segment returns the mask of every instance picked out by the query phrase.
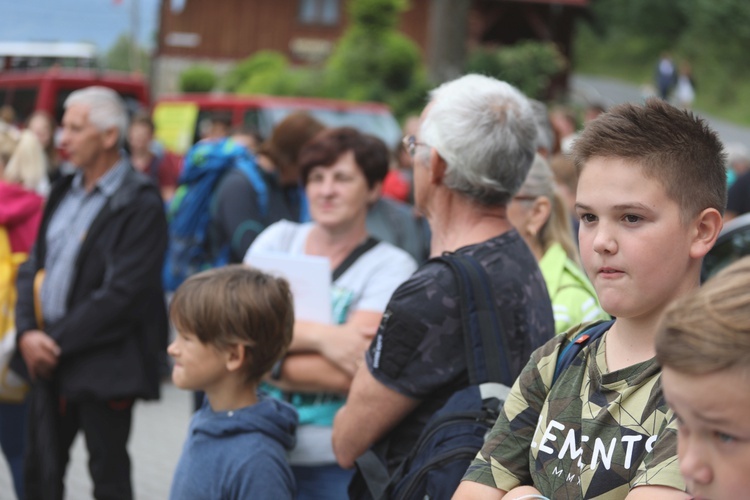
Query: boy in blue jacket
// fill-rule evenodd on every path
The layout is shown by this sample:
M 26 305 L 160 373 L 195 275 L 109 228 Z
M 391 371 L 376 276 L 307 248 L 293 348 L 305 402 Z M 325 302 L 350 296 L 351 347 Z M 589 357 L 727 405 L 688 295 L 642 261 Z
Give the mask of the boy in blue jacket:
M 291 340 L 294 317 L 291 292 L 286 281 L 240 265 L 233 265 L 196 274 L 184 282 L 175 294 L 169 311 L 178 335 L 167 350 L 175 363 L 171 379 L 179 388 L 205 391 L 207 403 L 192 417 L 186 441 L 172 483 L 170 498 L 175 500 L 272 498 L 291 499 L 295 493 L 294 479 L 285 455 L 293 446 L 297 420 L 296 411 L 289 405 L 258 393 L 259 380 L 285 352 Z

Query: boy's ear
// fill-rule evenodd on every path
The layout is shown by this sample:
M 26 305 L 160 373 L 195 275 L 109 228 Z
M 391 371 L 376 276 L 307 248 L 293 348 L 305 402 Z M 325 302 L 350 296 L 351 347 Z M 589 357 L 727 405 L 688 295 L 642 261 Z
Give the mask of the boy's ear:
M 690 257 L 697 259 L 701 259 L 709 252 L 714 245 L 723 226 L 723 219 L 719 211 L 714 208 L 706 208 L 694 220 L 693 227 L 695 232 L 690 249 Z
M 225 364 L 228 371 L 235 371 L 239 369 L 244 365 L 247 355 L 247 351 L 245 346 L 241 344 L 232 344 L 230 347 L 226 348 L 225 357 Z

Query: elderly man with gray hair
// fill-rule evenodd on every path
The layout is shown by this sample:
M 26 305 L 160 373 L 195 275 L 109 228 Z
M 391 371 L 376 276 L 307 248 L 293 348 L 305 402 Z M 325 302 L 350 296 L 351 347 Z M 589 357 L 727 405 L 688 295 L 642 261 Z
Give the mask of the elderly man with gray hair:
M 499 341 L 509 346 L 509 371 L 514 380 L 534 350 L 554 334 L 553 316 L 545 284 L 533 255 L 507 219 L 506 207 L 527 176 L 536 148 L 536 129 L 533 110 L 525 96 L 507 83 L 479 75 L 468 75 L 445 84 L 432 91 L 430 101 L 423 112 L 418 134 L 403 139 L 414 159 L 415 204 L 428 218 L 432 231 L 431 254 L 434 258 L 448 252 L 474 258 L 490 278 L 493 304 L 505 320 Z M 360 367 L 353 380 L 346 405 L 338 413 L 334 423 L 333 444 L 339 464 L 352 468 L 356 459 L 374 445 L 390 474 L 401 463 L 416 441 L 427 420 L 456 392 L 469 384 L 460 308 L 459 285 L 447 263 L 432 259 L 426 263 L 393 294 L 372 345 L 366 355 L 366 366 Z M 356 475 L 349 493 L 360 491 L 361 478 Z
M 126 447 L 130 431 L 133 403 L 136 398 L 154 399 L 159 397 L 159 355 L 166 347 L 167 318 L 161 283 L 161 266 L 166 247 L 167 229 L 159 190 L 150 180 L 135 171 L 121 149 L 129 120 L 123 101 L 111 88 L 91 87 L 74 92 L 66 99 L 61 143 L 76 171 L 55 184 L 46 205 L 38 237 L 28 260 L 19 271 L 16 321 L 19 352 L 12 365 L 33 382 L 30 398 L 29 435 L 25 482 L 27 499 L 62 498 L 64 475 L 70 447 L 79 430 L 85 434 L 95 499 L 132 499 L 130 463 Z

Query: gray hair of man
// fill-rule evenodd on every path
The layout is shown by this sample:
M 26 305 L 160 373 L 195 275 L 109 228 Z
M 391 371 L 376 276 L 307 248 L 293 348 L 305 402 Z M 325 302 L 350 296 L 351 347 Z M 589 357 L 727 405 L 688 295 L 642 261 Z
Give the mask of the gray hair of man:
M 100 86 L 91 86 L 71 93 L 64 103 L 65 110 L 75 105 L 83 105 L 89 108 L 88 118 L 92 125 L 103 132 L 112 128 L 118 129 L 118 148 L 123 146 L 128 126 L 128 114 L 122 98 L 112 89 Z
M 484 205 L 506 205 L 522 184 L 528 172 L 535 154 L 537 134 L 533 111 L 527 98 L 518 90 L 507 83 L 485 76 L 470 74 L 439 86 L 430 93 L 430 104 L 421 126 L 421 141 L 435 149 L 447 164 L 444 186 L 464 195 L 475 202 Z
M 550 121 L 547 107 L 543 102 L 532 99 L 528 99 L 531 105 L 534 113 L 534 117 L 537 130 L 537 140 L 536 142 L 537 152 L 544 151 L 546 155 L 551 155 L 554 151 L 555 135 Z

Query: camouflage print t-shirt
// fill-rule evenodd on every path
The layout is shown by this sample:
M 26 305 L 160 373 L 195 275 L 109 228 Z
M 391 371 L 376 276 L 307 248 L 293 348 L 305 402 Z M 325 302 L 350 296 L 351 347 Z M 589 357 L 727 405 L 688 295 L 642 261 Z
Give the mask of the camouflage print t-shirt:
M 546 497 L 558 499 L 623 499 L 633 487 L 644 485 L 670 486 L 684 491 L 685 486 L 679 471 L 676 452 L 677 438 L 673 411 L 669 409 L 662 395 L 659 366 L 653 359 L 613 372 L 608 372 L 605 357 L 606 334 L 583 349 L 550 389 L 561 344 L 578 333 L 583 326 L 552 340 L 536 351 L 516 382 L 500 416 L 484 445 L 463 478 L 508 491 L 517 485 L 533 485 Z
M 387 438 L 389 444 L 384 455 L 390 467 L 394 467 L 413 446 L 428 419 L 455 391 L 469 385 L 459 305 L 458 284 L 448 264 L 433 260 L 427 262 L 396 290 L 387 307 L 378 332 L 366 356 L 366 362 L 373 376 L 386 386 L 404 395 L 421 401 L 420 406 L 395 428 Z M 485 268 L 492 284 L 495 301 L 507 340 L 512 374 L 515 378 L 525 365 L 534 349 L 542 345 L 554 335 L 554 321 L 546 286 L 536 261 L 517 231 L 513 230 L 487 241 L 459 249 L 457 253 L 471 255 Z

